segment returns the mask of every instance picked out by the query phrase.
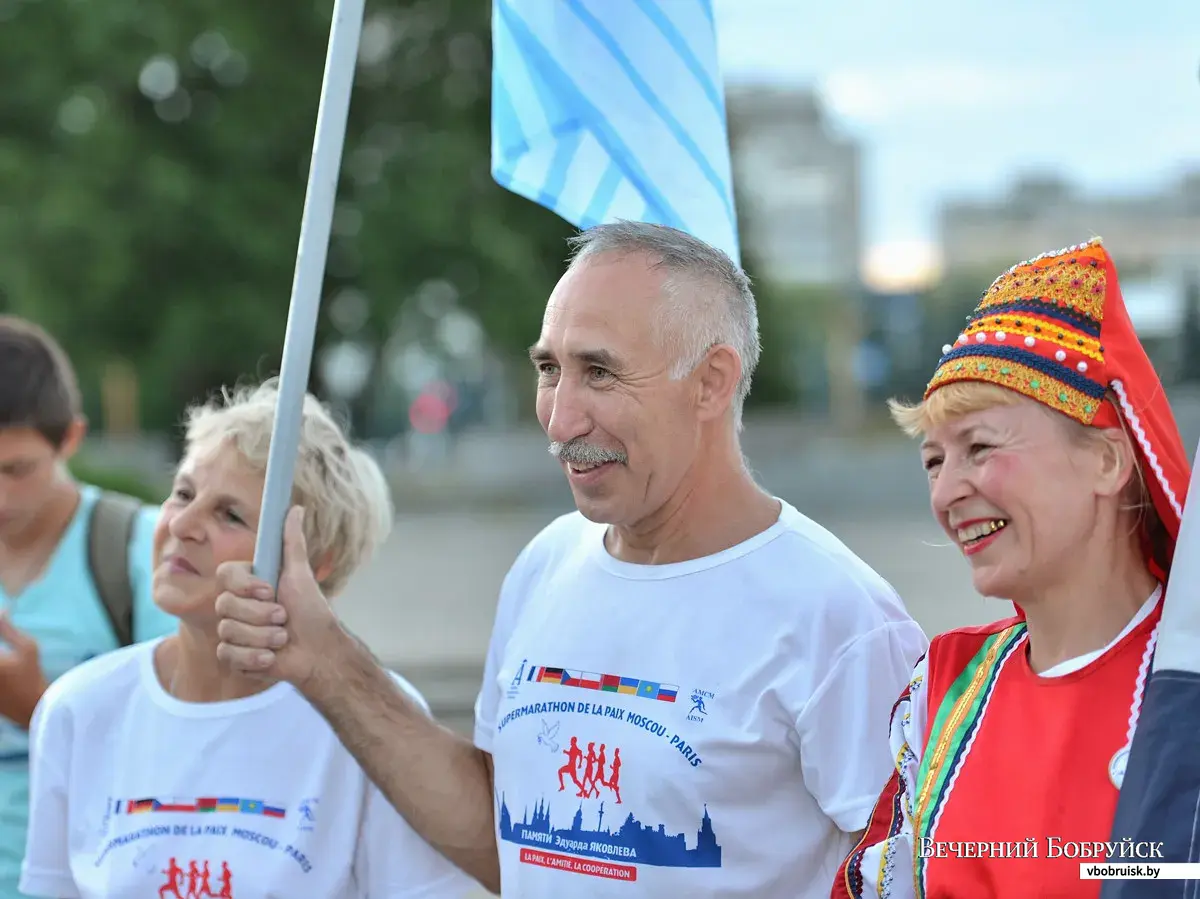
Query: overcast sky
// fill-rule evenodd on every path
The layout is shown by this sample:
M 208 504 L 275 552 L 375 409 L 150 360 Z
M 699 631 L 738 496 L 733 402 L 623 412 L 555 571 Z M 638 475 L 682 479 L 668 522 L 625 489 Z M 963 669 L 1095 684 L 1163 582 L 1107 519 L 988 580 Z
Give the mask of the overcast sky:
M 767 80 L 817 84 L 842 130 L 864 140 L 865 240 L 877 252 L 891 245 L 927 244 L 936 240 L 936 204 L 946 196 L 1000 195 L 1020 172 L 1062 172 L 1089 190 L 1115 194 L 1167 185 L 1192 165 L 1200 169 L 1200 5 L 1196 0 L 1153 0 L 1143 3 L 1095 0 L 1091 4 L 1022 0 L 986 4 L 928 0 L 901 3 L 865 0 L 820 4 L 796 0 L 715 0 L 723 69 L 727 81 Z

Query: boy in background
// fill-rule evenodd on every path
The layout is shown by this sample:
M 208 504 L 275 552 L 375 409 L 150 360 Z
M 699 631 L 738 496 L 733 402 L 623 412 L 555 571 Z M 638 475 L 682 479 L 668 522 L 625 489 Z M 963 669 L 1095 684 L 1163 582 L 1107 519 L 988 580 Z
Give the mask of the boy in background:
M 151 597 L 151 540 L 158 511 L 130 498 L 76 482 L 66 466 L 87 433 L 76 375 L 65 353 L 51 336 L 28 321 L 0 315 L 0 664 L 0 899 L 15 899 L 26 837 L 29 790 L 28 726 L 36 704 L 51 681 L 88 658 L 177 629 L 177 621 L 155 607 Z

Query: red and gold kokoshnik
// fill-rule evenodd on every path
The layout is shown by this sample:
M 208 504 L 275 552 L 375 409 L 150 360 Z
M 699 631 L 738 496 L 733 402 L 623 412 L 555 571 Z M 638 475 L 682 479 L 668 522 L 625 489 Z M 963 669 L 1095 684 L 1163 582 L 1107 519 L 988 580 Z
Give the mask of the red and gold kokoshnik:
M 1017 391 L 1090 426 L 1108 390 L 1104 347 L 1100 341 L 1107 296 L 1107 258 L 1099 239 L 1019 263 L 997 278 L 981 298 L 964 331 L 953 345 L 946 345 L 938 367 L 925 392 L 925 397 L 947 383 L 966 380 L 990 382 Z
M 962 381 L 985 381 L 1011 389 L 1088 426 L 1103 428 L 1125 427 L 1133 439 L 1144 482 L 1169 540 L 1165 551 L 1154 551 L 1155 542 L 1147 524 L 1142 523 L 1151 569 L 1162 582 L 1166 578 L 1190 478 L 1190 465 L 1163 385 L 1139 339 L 1123 299 L 1116 266 L 1098 239 L 1062 250 L 1048 253 L 1011 267 L 984 293 L 955 344 L 945 346 L 936 371 L 927 387 L 925 397 L 946 384 Z

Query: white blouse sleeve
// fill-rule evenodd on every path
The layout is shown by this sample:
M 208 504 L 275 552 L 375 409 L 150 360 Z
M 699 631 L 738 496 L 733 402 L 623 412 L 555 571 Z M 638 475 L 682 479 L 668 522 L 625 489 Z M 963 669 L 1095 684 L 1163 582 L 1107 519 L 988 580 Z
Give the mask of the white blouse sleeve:
M 872 812 L 865 834 L 839 869 L 832 893 L 833 899 L 861 899 L 866 896 L 881 899 L 915 899 L 914 868 L 916 850 L 912 817 L 913 791 L 922 757 L 927 716 L 927 705 L 925 689 L 926 661 L 924 656 L 915 665 L 911 680 L 894 706 L 891 716 L 889 743 L 895 767 Z

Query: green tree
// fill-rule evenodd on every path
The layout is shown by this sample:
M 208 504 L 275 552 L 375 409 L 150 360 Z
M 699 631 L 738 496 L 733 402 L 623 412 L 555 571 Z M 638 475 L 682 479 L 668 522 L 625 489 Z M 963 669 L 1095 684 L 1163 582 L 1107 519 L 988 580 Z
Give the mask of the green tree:
M 129 359 L 142 376 L 144 422 L 151 428 L 171 427 L 185 403 L 222 383 L 276 372 L 282 345 L 332 4 L 248 4 L 219 0 L 180 4 L 157 0 L 106 0 L 104 4 L 53 2 L 0 5 L 0 78 L 17 89 L 0 96 L 5 132 L 0 141 L 0 287 L 6 309 L 38 320 L 58 334 L 77 363 L 93 412 L 101 368 L 112 358 Z M 475 0 L 380 0 L 368 6 L 324 294 L 353 285 L 369 299 L 363 334 L 381 344 L 399 310 L 432 278 L 451 281 L 462 305 L 479 315 L 492 341 L 515 356 L 535 332 L 544 299 L 560 269 L 568 226 L 550 213 L 497 187 L 489 178 L 489 9 Z M 326 315 L 318 332 L 319 343 L 333 330 Z

